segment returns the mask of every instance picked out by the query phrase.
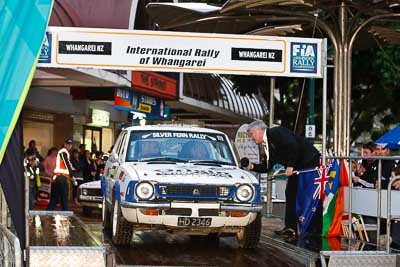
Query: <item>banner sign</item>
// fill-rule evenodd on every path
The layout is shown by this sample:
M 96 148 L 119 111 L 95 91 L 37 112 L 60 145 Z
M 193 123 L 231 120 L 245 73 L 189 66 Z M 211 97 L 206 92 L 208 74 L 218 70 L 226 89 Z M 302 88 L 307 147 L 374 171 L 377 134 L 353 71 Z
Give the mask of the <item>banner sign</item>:
M 246 157 L 253 163 L 259 163 L 260 161 L 259 152 L 259 148 L 257 144 L 253 141 L 250 135 L 247 131 L 248 124 L 244 124 L 242 125 L 241 125 L 236 134 L 235 139 L 235 145 L 239 155 L 239 158 L 243 158 Z
M 326 62 L 325 54 L 326 48 L 322 46 L 322 39 L 263 36 L 214 34 L 179 32 L 126 30 L 60 27 L 48 27 L 51 47 L 51 63 L 39 63 L 39 67 L 69 68 L 86 67 L 91 68 L 154 71 L 214 73 L 227 74 L 304 77 L 322 78 L 322 67 Z
M 89 124 L 90 126 L 103 127 L 109 127 L 110 117 L 110 113 L 107 111 L 96 109 L 90 109 L 90 114 L 91 114 L 90 118 L 90 122 Z
M 164 100 L 159 99 L 126 89 L 121 89 L 119 88 L 115 90 L 114 101 L 115 109 L 127 111 L 132 111 L 144 113 L 146 114 L 146 119 L 165 119 L 164 106 Z
M 177 98 L 177 93 L 176 80 L 163 75 L 158 74 L 153 72 L 149 72 L 133 71 L 132 74 L 132 78 L 131 82 L 133 87 L 135 91 L 138 91 L 143 93 L 164 99 L 168 99 L 173 100 Z

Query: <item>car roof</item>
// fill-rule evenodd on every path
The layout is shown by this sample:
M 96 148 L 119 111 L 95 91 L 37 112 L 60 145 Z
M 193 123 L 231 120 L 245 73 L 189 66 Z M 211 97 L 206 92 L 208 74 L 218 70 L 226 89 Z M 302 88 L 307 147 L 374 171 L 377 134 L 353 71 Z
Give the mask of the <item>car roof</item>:
M 125 130 L 130 131 L 160 131 L 158 130 L 165 131 L 181 131 L 196 132 L 200 132 L 213 133 L 226 135 L 222 132 L 217 130 L 188 125 L 146 125 L 144 126 L 133 126 L 125 128 Z

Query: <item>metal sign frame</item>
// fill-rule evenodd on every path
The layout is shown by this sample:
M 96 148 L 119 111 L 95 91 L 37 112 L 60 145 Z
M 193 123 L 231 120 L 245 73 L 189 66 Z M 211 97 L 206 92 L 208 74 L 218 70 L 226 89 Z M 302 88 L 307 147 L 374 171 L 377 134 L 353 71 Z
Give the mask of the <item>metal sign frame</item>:
M 323 43 L 323 39 L 265 36 L 248 35 L 214 34 L 180 32 L 127 30 L 88 28 L 64 27 L 48 27 L 46 38 L 43 48 L 47 51 L 45 60 L 39 62 L 38 67 L 73 68 L 84 67 L 88 68 L 157 71 L 161 72 L 166 71 L 230 74 L 274 76 L 323 78 L 323 65 L 326 65 L 326 47 Z
M 46 49 L 46 63 L 39 63 L 38 67 L 67 68 L 87 68 L 178 72 L 188 72 L 272 76 L 314 78 L 323 78 L 322 145 L 322 160 L 325 165 L 326 149 L 326 116 L 327 94 L 327 39 L 243 35 L 192 33 L 186 32 L 148 31 L 66 27 L 48 27 L 45 42 L 42 49 Z

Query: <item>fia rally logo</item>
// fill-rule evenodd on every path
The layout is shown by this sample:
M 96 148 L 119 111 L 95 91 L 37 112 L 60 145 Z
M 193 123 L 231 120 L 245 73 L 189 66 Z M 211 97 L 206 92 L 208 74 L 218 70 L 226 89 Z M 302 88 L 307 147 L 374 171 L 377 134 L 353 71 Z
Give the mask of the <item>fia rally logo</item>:
M 304 73 L 317 73 L 317 43 L 291 43 L 291 64 L 290 68 L 291 72 Z
M 41 52 L 40 55 L 39 59 L 39 63 L 51 63 L 51 50 L 52 38 L 50 33 L 48 32 L 47 31 L 42 42 Z

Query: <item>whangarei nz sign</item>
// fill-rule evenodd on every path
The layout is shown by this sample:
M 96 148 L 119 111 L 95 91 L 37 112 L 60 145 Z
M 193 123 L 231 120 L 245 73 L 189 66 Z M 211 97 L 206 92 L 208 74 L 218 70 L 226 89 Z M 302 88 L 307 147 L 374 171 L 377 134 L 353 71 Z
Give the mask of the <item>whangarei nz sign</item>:
M 49 27 L 43 47 L 46 51 L 46 60 L 40 60 L 39 67 L 73 68 L 80 67 L 110 69 L 179 72 L 219 73 L 226 74 L 255 75 L 301 77 L 310 77 L 321 78 L 326 51 L 321 39 L 242 35 L 213 34 L 178 32 L 122 30 L 57 27 Z

